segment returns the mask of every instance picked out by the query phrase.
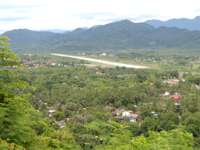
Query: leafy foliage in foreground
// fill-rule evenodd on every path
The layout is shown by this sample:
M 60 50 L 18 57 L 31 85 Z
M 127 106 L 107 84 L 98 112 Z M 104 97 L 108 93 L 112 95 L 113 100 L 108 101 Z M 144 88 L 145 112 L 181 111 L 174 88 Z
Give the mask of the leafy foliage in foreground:
M 102 149 L 111 150 L 125 150 L 123 149 L 130 150 L 164 150 L 168 149 L 173 150 L 191 150 L 193 149 L 192 144 L 193 146 L 193 138 L 191 134 L 186 133 L 179 130 L 173 130 L 168 132 L 164 131 L 160 132 L 161 133 L 154 132 L 150 132 L 148 137 L 141 136 L 134 138 L 131 140 L 127 140 L 127 138 L 123 136 L 122 137 L 124 142 L 122 144 L 122 139 L 120 140 L 119 140 L 121 136 L 116 137 L 112 137 L 112 143 L 109 144 L 105 146 L 101 146 L 96 149 L 99 150 L 104 150 Z

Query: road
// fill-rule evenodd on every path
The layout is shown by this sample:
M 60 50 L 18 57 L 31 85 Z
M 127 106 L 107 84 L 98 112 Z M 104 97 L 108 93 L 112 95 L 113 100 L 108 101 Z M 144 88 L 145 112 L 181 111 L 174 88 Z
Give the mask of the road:
M 51 53 L 51 55 L 56 56 L 70 58 L 76 59 L 83 60 L 91 62 L 93 62 L 107 65 L 121 67 L 129 68 L 138 69 L 147 69 L 150 67 L 138 65 L 129 64 L 114 62 L 108 61 L 97 59 L 85 57 L 80 56 L 76 56 L 64 54 L 56 53 Z

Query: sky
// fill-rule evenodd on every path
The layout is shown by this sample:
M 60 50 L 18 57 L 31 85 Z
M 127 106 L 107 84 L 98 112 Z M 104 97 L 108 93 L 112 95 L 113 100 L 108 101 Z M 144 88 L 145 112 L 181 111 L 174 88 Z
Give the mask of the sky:
M 104 24 L 125 19 L 129 19 L 135 22 L 142 22 L 146 20 L 153 19 L 167 20 L 173 18 L 193 18 L 200 15 L 200 0 L 0 0 L 0 32 L 8 30 L 23 28 L 34 30 L 49 30 L 53 29 L 72 30 L 79 27 L 90 27 L 96 25 Z

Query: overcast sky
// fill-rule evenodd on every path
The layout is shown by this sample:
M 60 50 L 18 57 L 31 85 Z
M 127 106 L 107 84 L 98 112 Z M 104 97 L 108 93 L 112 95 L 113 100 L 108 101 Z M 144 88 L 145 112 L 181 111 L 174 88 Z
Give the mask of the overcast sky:
M 196 16 L 200 15 L 200 0 L 0 0 L 0 31 L 2 31 L 20 28 L 26 28 L 36 30 L 61 29 L 69 30 L 74 29 L 78 27 L 90 27 L 90 26 L 108 23 L 114 21 L 125 19 L 129 19 L 133 21 L 138 22 L 144 21 L 150 19 L 157 19 L 166 20 L 172 18 L 192 18 Z

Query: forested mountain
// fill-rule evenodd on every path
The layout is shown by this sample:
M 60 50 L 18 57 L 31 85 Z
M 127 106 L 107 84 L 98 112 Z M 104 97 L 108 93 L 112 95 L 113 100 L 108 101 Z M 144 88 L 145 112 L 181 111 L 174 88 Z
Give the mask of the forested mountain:
M 184 18 L 178 19 L 171 19 L 166 21 L 154 20 L 149 20 L 144 23 L 146 23 L 153 26 L 157 28 L 160 27 L 176 27 L 182 29 L 187 29 L 193 31 L 199 31 L 200 29 L 200 16 L 198 16 L 193 19 L 188 19 Z
M 58 34 L 50 32 L 44 31 L 33 31 L 26 29 L 17 29 L 19 30 L 14 30 L 4 33 L 4 35 L 8 36 L 11 41 L 11 47 L 16 50 L 21 51 L 29 51 L 43 49 L 47 49 L 51 44 L 51 40 L 57 37 Z
M 115 51 L 123 49 L 200 49 L 199 41 L 200 42 L 200 31 L 191 31 L 182 29 L 174 28 L 170 28 L 164 27 L 156 28 L 150 25 L 143 23 L 134 23 L 128 20 L 124 20 L 122 21 L 116 22 L 104 25 L 98 26 L 93 27 L 88 29 L 78 29 L 71 32 L 60 34 L 53 33 L 49 32 L 42 32 L 26 30 L 15 30 L 7 32 L 2 35 L 8 36 L 11 40 L 11 46 L 14 50 L 19 51 L 68 51 L 78 51 L 89 50 L 93 51 L 108 50 L 115 50 Z

